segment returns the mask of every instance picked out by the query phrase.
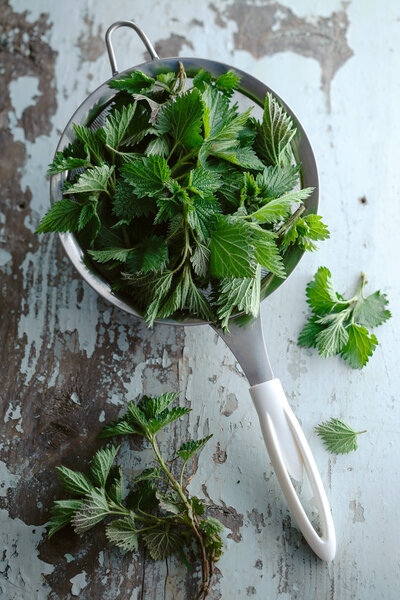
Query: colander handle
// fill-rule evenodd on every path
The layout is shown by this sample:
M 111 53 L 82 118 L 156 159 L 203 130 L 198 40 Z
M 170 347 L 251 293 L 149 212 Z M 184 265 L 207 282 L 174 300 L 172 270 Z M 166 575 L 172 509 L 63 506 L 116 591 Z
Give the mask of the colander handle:
M 143 31 L 132 21 L 117 21 L 109 27 L 106 33 L 105 37 L 105 41 L 110 63 L 113 77 L 119 73 L 116 60 L 115 55 L 114 49 L 112 44 L 111 37 L 114 31 L 122 27 L 128 27 L 133 29 L 138 35 L 142 41 L 150 55 L 152 60 L 160 59 L 150 41 Z
M 312 549 L 322 560 L 330 561 L 334 558 L 336 550 L 336 539 L 333 521 L 328 501 L 319 472 L 307 441 L 299 423 L 289 405 L 279 379 L 275 378 L 268 381 L 252 386 L 250 392 L 258 414 L 264 439 L 272 464 L 285 497 L 299 527 L 306 540 Z M 284 455 L 285 439 L 282 435 L 283 428 L 282 419 L 288 426 L 298 450 L 310 483 L 319 513 L 322 529 L 322 536 L 319 536 L 310 521 L 301 503 L 290 477 Z

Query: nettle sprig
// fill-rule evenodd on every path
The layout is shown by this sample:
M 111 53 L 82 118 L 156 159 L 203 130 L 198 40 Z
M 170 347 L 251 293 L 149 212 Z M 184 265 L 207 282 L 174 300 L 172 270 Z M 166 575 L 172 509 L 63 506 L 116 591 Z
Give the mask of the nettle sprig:
M 312 192 L 312 188 L 301 189 L 301 163 L 296 164 L 291 145 L 297 131 L 292 119 L 271 92 L 266 95 L 262 121 L 251 116 L 251 108 L 241 113 L 232 98 L 240 83 L 238 75 L 230 71 L 215 78 L 203 70 L 197 72 L 189 88 L 183 66 L 180 62 L 178 71 L 161 73 L 155 79 L 138 70 L 108 83 L 117 93 L 106 109 L 103 127 L 75 125 L 76 141 L 57 155 L 47 171 L 51 175 L 67 172 L 62 198 L 54 204 L 41 221 L 37 232 L 74 232 L 96 268 L 110 281 L 115 291 L 129 295 L 150 326 L 158 319 L 192 317 L 215 322 L 227 331 L 231 316 L 240 313 L 253 317 L 257 316 L 262 292 L 272 277 L 286 278 L 285 255 L 295 246 L 304 250 L 315 250 L 315 242 L 330 236 L 319 215 L 306 214 L 304 203 Z
M 49 537 L 66 525 L 71 524 L 77 534 L 82 534 L 104 520 L 106 536 L 110 542 L 125 551 L 138 551 L 139 543 L 143 543 L 153 560 L 160 560 L 176 553 L 188 568 L 192 569 L 186 549 L 190 551 L 196 548 L 201 566 L 201 584 L 195 598 L 199 600 L 207 597 L 210 592 L 216 563 L 222 554 L 223 548 L 221 537 L 224 527 L 217 519 L 206 515 L 206 506 L 196 497 L 190 495 L 187 488 L 193 475 L 185 476 L 188 465 L 212 436 L 186 442 L 181 445 L 175 456 L 168 460 L 163 457 L 157 439 L 158 433 L 169 424 L 185 415 L 190 409 L 177 406 L 168 408 L 179 396 L 174 393 L 166 393 L 158 397 L 143 397 L 137 405 L 130 403 L 126 414 L 118 420 L 106 425 L 100 434 L 102 438 L 133 434 L 145 438 L 150 444 L 154 452 L 154 463 L 139 474 L 128 485 L 127 493 L 121 465 L 115 465 L 115 459 L 120 446 L 112 446 L 98 450 L 93 458 L 88 472 L 84 473 L 61 466 L 56 469 L 63 487 L 72 498 L 55 501 L 48 530 Z M 179 475 L 175 478 L 170 465 L 180 462 Z
M 298 345 L 313 348 L 317 348 L 320 355 L 324 357 L 339 355 L 349 363 L 353 369 L 364 367 L 373 353 L 378 343 L 376 336 L 368 330 L 380 325 L 390 318 L 391 314 L 387 307 L 388 301 L 386 295 L 377 291 L 365 297 L 364 289 L 367 282 L 365 274 L 361 274 L 360 283 L 353 297 L 347 299 L 335 291 L 330 271 L 325 267 L 320 267 L 312 280 L 306 287 L 307 301 L 312 310 L 312 314 L 299 335 Z

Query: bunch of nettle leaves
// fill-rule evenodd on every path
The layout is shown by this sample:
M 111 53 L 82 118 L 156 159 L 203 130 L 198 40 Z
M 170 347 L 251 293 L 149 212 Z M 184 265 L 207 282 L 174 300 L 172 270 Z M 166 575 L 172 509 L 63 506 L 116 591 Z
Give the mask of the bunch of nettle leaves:
M 330 237 L 327 228 L 316 214 L 304 215 L 304 203 L 313 188 L 299 189 L 301 164 L 294 164 L 291 142 L 296 132 L 290 117 L 271 94 L 267 93 L 262 123 L 250 116 L 251 108 L 242 113 L 231 100 L 240 78 L 230 71 L 214 79 L 205 71 L 197 72 L 190 89 L 186 89 L 186 75 L 181 63 L 178 72 L 162 73 L 155 79 L 137 71 L 108 83 L 117 93 L 110 103 L 104 126 L 96 129 L 74 124 L 76 141 L 56 156 L 48 171 L 50 175 L 69 171 L 63 190 L 63 198 L 56 202 L 41 221 L 37 232 L 76 232 L 79 242 L 117 292 L 128 294 L 150 326 L 158 318 L 190 316 L 216 322 L 226 330 L 232 314 L 240 312 L 257 317 L 263 284 L 273 276 L 285 278 L 284 254 L 292 244 L 312 251 L 315 241 Z
M 125 551 L 137 551 L 140 538 L 153 560 L 160 560 L 176 553 L 188 568 L 192 569 L 190 556 L 195 548 L 200 559 L 202 578 L 195 600 L 208 597 L 211 587 L 216 563 L 222 554 L 223 547 L 220 535 L 225 529 L 218 519 L 206 515 L 206 507 L 197 497 L 189 495 L 187 488 L 193 475 L 184 480 L 185 468 L 212 436 L 183 443 L 173 459 L 167 461 L 163 458 L 156 436 L 163 428 L 188 413 L 190 409 L 177 406 L 167 408 L 179 396 L 175 393 L 166 393 L 158 397 L 143 397 L 137 405 L 130 403 L 124 416 L 104 427 L 100 437 L 133 434 L 143 437 L 151 444 L 155 457 L 155 465 L 146 469 L 129 483 L 130 493 L 126 494 L 124 479 L 121 467 L 113 464 L 119 448 L 114 446 L 98 450 L 94 456 L 87 474 L 63 466 L 56 469 L 65 490 L 72 498 L 56 501 L 53 507 L 48 533 L 49 537 L 71 522 L 76 533 L 82 534 L 106 519 L 106 535 L 109 541 Z M 173 472 L 179 465 L 178 476 L 174 476 Z

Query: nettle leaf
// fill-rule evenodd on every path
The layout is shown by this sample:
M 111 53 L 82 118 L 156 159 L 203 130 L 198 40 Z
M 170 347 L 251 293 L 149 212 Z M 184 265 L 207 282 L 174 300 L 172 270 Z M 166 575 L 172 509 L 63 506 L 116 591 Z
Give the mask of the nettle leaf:
M 51 510 L 51 518 L 47 525 L 48 528 L 47 535 L 49 539 L 59 530 L 70 523 L 74 515 L 80 508 L 84 500 L 70 499 L 67 500 L 56 500 Z
M 319 322 L 320 316 L 311 316 L 303 328 L 299 335 L 298 342 L 299 345 L 304 347 L 315 348 L 317 347 L 317 338 L 319 333 L 324 330 L 324 325 Z
M 88 203 L 83 205 L 79 217 L 78 227 L 78 231 L 80 231 L 86 227 L 93 218 L 96 218 L 97 214 L 96 208 L 97 206 L 97 197 L 93 196 L 91 201 Z
M 165 72 L 167 73 L 162 73 L 158 74 L 157 79 L 159 82 L 169 86 L 176 80 L 176 76 L 174 72 Z
M 159 136 L 150 141 L 147 147 L 144 152 L 146 156 L 156 155 L 161 156 L 168 156 L 170 149 L 170 144 L 166 136 Z
M 264 169 L 262 173 L 257 174 L 257 183 L 261 190 L 262 195 L 267 198 L 275 198 L 281 196 L 287 192 L 291 191 L 299 182 L 299 165 L 288 165 L 284 167 L 278 166 L 269 166 Z
M 348 326 L 346 331 L 348 337 L 346 345 L 340 349 L 341 351 L 341 355 L 350 365 L 353 369 L 360 369 L 365 366 L 372 355 L 378 343 L 377 339 L 374 334 L 370 334 L 366 328 L 360 325 L 353 323 Z
M 112 543 L 122 549 L 130 552 L 138 550 L 138 539 L 137 534 L 141 530 L 137 530 L 133 517 L 129 516 L 122 519 L 117 519 L 108 524 L 105 530 L 107 539 Z
M 200 521 L 200 530 L 208 535 L 219 535 L 225 531 L 225 527 L 220 521 L 213 517 L 209 516 L 205 519 Z
M 184 508 L 183 504 L 175 493 L 166 494 L 157 489 L 156 495 L 159 505 L 161 509 L 169 513 L 177 515 L 183 512 Z
M 361 303 L 356 308 L 354 314 L 354 318 L 357 324 L 366 327 L 375 327 L 380 325 L 391 317 L 391 312 L 386 307 L 388 303 L 387 296 L 378 291 L 362 299 Z
M 345 327 L 344 323 L 347 313 L 342 313 L 338 313 L 319 318 L 319 323 L 326 325 L 329 323 L 317 336 L 316 338 L 319 354 L 324 357 L 332 356 L 338 353 L 342 350 L 344 345 L 348 342 L 349 336 L 348 330 Z
M 143 412 L 147 418 L 153 418 L 160 414 L 164 412 L 167 407 L 174 401 L 176 401 L 179 397 L 179 392 L 168 392 L 157 397 L 153 397 L 143 396 L 138 406 Z
M 154 199 L 147 196 L 140 198 L 134 193 L 133 185 L 120 178 L 117 183 L 115 190 L 112 209 L 114 214 L 121 219 L 129 221 L 138 216 L 147 216 L 153 212 L 156 212 L 157 207 Z
M 291 244 L 295 244 L 304 250 L 313 251 L 317 249 L 317 246 L 313 242 L 327 239 L 331 236 L 326 225 L 322 221 L 322 219 L 319 215 L 311 214 L 301 218 L 301 217 L 296 220 L 286 233 L 281 243 L 281 249 L 286 250 Z
M 121 466 L 114 467 L 110 470 L 109 479 L 113 478 L 111 483 L 108 487 L 107 493 L 111 499 L 115 502 L 120 504 L 122 501 L 124 493 L 124 480 Z
M 96 485 L 100 487 L 105 487 L 107 479 L 114 461 L 116 455 L 120 447 L 111 446 L 110 448 L 106 448 L 98 450 L 94 456 L 91 463 L 90 469 L 90 473 L 92 478 Z
M 223 180 L 222 182 L 221 176 L 218 172 L 212 171 L 207 170 L 201 167 L 197 167 L 192 171 L 190 173 L 190 178 L 191 176 L 189 187 L 203 195 L 207 196 L 214 193 L 216 191 L 223 185 Z
M 136 476 L 134 480 L 136 484 L 142 481 L 151 481 L 158 478 L 162 475 L 162 471 L 161 467 L 153 467 L 145 469 L 137 476 Z
M 181 407 L 174 407 L 170 410 L 166 410 L 156 416 L 156 417 L 149 419 L 148 426 L 150 432 L 155 434 L 162 429 L 174 421 L 180 418 L 192 410 L 187 408 Z
M 71 232 L 78 231 L 80 215 L 82 209 L 82 205 L 74 201 L 67 198 L 63 198 L 54 203 L 42 219 L 35 233 L 60 232 Z
M 136 70 L 136 71 L 113 80 L 109 81 L 108 85 L 113 89 L 121 91 L 126 91 L 132 94 L 136 94 L 141 92 L 145 90 L 148 91 L 152 89 L 154 85 L 155 81 L 153 78 L 147 75 L 140 71 Z
M 57 466 L 56 469 L 61 483 L 66 491 L 72 494 L 85 495 L 93 489 L 93 485 L 87 476 L 83 473 L 76 471 L 74 471 L 64 466 Z
M 160 156 L 151 156 L 136 160 L 132 163 L 125 164 L 121 167 L 121 171 L 124 178 L 133 188 L 138 197 L 150 196 L 161 192 L 164 188 L 166 183 L 170 177 L 171 173 L 165 158 Z
M 254 254 L 254 249 L 248 234 L 248 230 L 245 224 L 240 221 L 221 216 L 218 218 L 216 227 L 211 236 L 210 251 L 211 251 L 210 264 L 210 271 L 213 276 L 218 277 L 247 277 L 253 275 L 255 269 L 253 256 Z
M 221 213 L 221 209 L 217 200 L 211 196 L 204 198 L 200 196 L 194 196 L 192 199 L 192 204 L 191 209 L 187 215 L 188 222 L 191 228 L 196 231 L 201 241 L 205 241 L 210 237 L 210 233 L 215 229 L 216 221 L 215 217 Z
M 240 76 L 232 71 L 231 70 L 217 77 L 215 81 L 215 86 L 220 90 L 226 95 L 230 97 L 234 91 L 238 88 L 240 81 Z
M 203 243 L 196 241 L 195 249 L 190 259 L 194 272 L 200 277 L 206 277 L 209 268 L 210 254 L 210 249 Z
M 357 432 L 342 421 L 332 417 L 330 420 L 322 423 L 315 428 L 316 432 L 323 441 L 329 452 L 337 454 L 347 454 L 351 451 L 355 451 L 358 447 L 357 440 L 358 435 L 367 431 Z
M 203 294 L 193 282 L 192 278 L 190 278 L 190 282 L 186 300 L 186 303 L 188 308 L 192 314 L 206 321 L 214 321 L 214 314 L 211 305 Z
M 273 96 L 268 92 L 265 99 L 264 111 L 262 124 L 260 132 L 256 139 L 256 147 L 262 159 L 273 165 L 280 165 L 283 153 L 294 136 L 296 131 L 291 118 L 285 110 Z
M 224 331 L 228 331 L 229 325 L 229 320 L 231 316 L 242 311 L 246 314 L 254 317 L 258 317 L 260 299 L 261 277 L 260 265 L 259 265 L 253 278 L 227 278 L 223 279 L 219 286 L 218 295 L 215 300 L 217 316 L 220 324 Z
M 173 554 L 183 545 L 184 541 L 178 528 L 170 523 L 166 523 L 161 525 L 156 529 L 149 530 L 142 533 L 142 538 L 148 550 L 150 555 L 153 560 L 162 560 Z
M 135 434 L 142 435 L 142 430 L 136 427 L 126 420 L 126 417 L 121 419 L 117 420 L 110 423 L 104 427 L 99 435 L 100 438 L 112 437 L 116 435 Z
M 285 278 L 286 274 L 283 261 L 278 248 L 275 242 L 271 237 L 270 232 L 267 231 L 260 228 L 252 228 L 252 238 L 255 249 L 255 256 L 258 263 L 263 267 L 278 277 Z
M 104 250 L 89 250 L 88 252 L 97 262 L 102 263 L 106 263 L 114 260 L 125 263 L 131 250 L 130 248 L 109 248 Z
M 292 203 L 301 202 L 308 198 L 314 188 L 303 188 L 305 189 L 290 192 L 279 197 L 269 201 L 256 211 L 250 215 L 262 223 L 276 223 L 286 218 L 291 212 Z
M 57 152 L 54 158 L 47 171 L 47 175 L 54 175 L 66 171 L 77 169 L 90 167 L 92 166 L 88 158 L 68 157 L 64 156 L 63 152 Z
M 110 513 L 104 489 L 94 488 L 87 496 L 86 500 L 84 500 L 80 507 L 74 515 L 72 520 L 72 524 L 76 533 L 80 534 L 86 532 L 106 517 Z
M 123 106 L 120 111 L 115 109 L 107 116 L 106 123 L 104 126 L 104 132 L 106 145 L 113 149 L 117 149 L 123 141 L 128 131 L 129 126 L 136 110 L 136 101 L 135 103 Z
M 191 440 L 182 444 L 178 450 L 177 455 L 183 459 L 186 462 L 192 458 L 197 453 L 198 453 L 212 437 L 212 434 L 208 436 L 199 440 Z
M 88 127 L 76 124 L 73 124 L 74 131 L 77 137 L 83 144 L 85 148 L 96 164 L 101 164 L 104 159 L 101 143 L 100 136 L 101 130 L 93 131 Z
M 165 297 L 168 293 L 172 285 L 173 273 L 169 271 L 159 276 L 157 280 L 157 285 L 155 286 L 153 299 L 148 306 L 144 316 L 144 318 L 148 326 L 151 327 L 157 317 L 161 302 L 163 301 Z
M 132 424 L 137 430 L 141 432 L 141 435 L 147 436 L 149 430 L 148 425 L 149 427 L 149 421 L 146 416 L 144 412 L 137 406 L 130 402 L 128 406 L 128 410 L 126 414 L 126 418 L 130 424 Z
M 198 91 L 195 89 L 190 92 L 181 95 L 164 105 L 159 114 L 157 120 L 156 127 L 161 135 L 169 133 L 173 138 L 175 143 L 190 147 L 196 147 L 200 146 L 202 142 L 202 138 L 200 134 L 202 119 L 203 108 Z
M 307 301 L 315 314 L 325 314 L 331 311 L 337 303 L 341 301 L 341 299 L 335 291 L 330 271 L 325 267 L 320 267 L 315 275 L 313 280 L 307 285 L 306 290 Z
M 63 194 L 73 194 L 87 192 L 107 192 L 107 185 L 110 178 L 114 171 L 114 166 L 104 164 L 101 166 L 88 169 L 80 175 L 77 181 L 66 190 L 64 190 Z
M 234 151 L 233 155 L 226 155 L 226 156 L 218 154 L 218 155 L 232 163 L 246 169 L 259 170 L 263 169 L 265 165 L 261 161 L 257 156 L 254 151 L 251 147 L 239 147 Z

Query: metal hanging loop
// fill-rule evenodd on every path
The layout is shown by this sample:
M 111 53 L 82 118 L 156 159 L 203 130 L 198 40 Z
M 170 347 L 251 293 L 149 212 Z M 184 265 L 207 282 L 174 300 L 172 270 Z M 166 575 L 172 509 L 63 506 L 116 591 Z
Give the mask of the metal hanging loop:
M 115 54 L 111 39 L 111 37 L 114 31 L 121 27 L 128 27 L 134 30 L 138 35 L 142 41 L 150 55 L 152 60 L 160 59 L 150 41 L 143 31 L 132 21 L 117 21 L 109 27 L 106 33 L 105 37 L 105 41 L 110 63 L 113 77 L 119 73 L 115 56 Z

